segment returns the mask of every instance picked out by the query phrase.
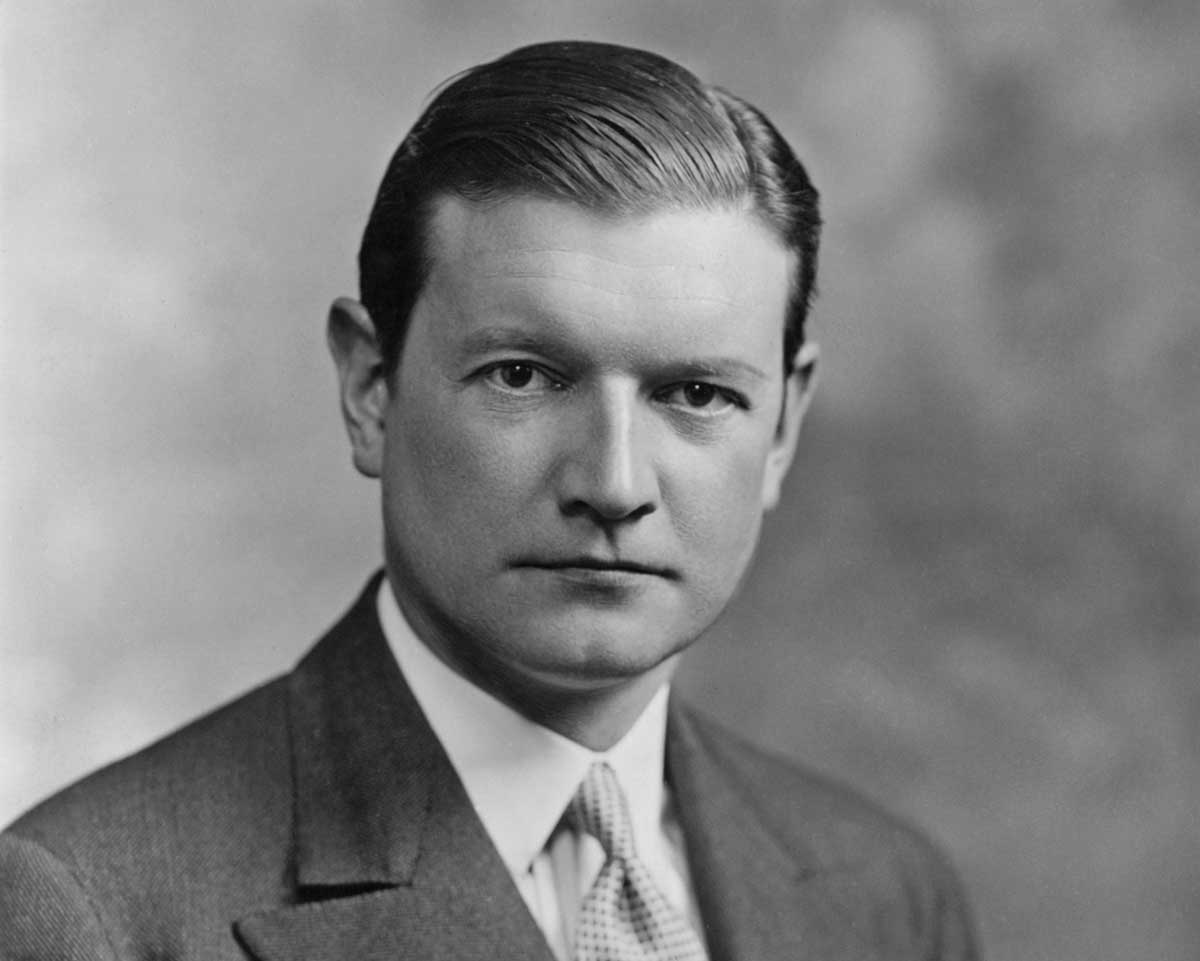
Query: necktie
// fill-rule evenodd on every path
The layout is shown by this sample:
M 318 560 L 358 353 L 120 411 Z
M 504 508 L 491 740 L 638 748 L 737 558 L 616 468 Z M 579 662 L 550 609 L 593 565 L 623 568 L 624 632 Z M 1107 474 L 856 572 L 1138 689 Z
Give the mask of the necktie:
M 566 813 L 568 823 L 575 829 L 598 839 L 607 858 L 596 880 L 582 903 L 575 939 L 575 961 L 705 961 L 706 952 L 687 920 L 669 905 L 654 884 L 645 865 L 637 858 L 626 800 L 612 768 L 600 761 L 591 766 Z

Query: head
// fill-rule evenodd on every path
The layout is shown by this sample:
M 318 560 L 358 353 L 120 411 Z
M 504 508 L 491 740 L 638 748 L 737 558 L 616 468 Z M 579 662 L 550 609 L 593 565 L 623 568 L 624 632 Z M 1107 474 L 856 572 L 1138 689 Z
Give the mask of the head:
M 558 42 L 525 48 L 459 76 L 437 94 L 388 165 L 360 252 L 361 303 L 339 299 L 330 314 L 330 342 L 340 374 L 342 405 L 359 471 L 382 480 L 387 569 L 401 606 L 423 640 L 451 666 L 543 723 L 581 703 L 619 703 L 635 711 L 730 599 L 753 554 L 764 511 L 775 504 L 811 389 L 816 352 L 803 331 L 814 283 L 819 222 L 816 192 L 787 144 L 759 111 L 654 54 L 606 45 Z

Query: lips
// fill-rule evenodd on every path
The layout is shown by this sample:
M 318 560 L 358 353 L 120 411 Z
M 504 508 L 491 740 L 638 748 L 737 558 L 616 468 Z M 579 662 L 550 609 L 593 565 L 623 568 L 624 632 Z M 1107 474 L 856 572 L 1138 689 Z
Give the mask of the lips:
M 572 557 L 543 559 L 539 558 L 522 559 L 514 566 L 567 571 L 579 570 L 646 575 L 674 579 L 679 575 L 670 568 L 660 565 L 630 560 L 583 555 Z

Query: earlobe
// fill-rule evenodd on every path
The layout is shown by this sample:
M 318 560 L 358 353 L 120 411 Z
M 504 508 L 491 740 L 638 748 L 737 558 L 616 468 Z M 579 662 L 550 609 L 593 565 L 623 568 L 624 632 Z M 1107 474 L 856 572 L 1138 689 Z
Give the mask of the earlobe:
M 351 444 L 353 464 L 364 476 L 378 478 L 382 472 L 386 413 L 389 391 L 382 353 L 374 326 L 366 309 L 356 301 L 345 297 L 336 299 L 330 309 L 327 328 L 327 342 L 337 370 L 341 411 Z
M 818 344 L 806 341 L 797 352 L 791 372 L 784 385 L 784 401 L 773 444 L 766 462 L 763 479 L 762 502 L 764 510 L 771 510 L 778 504 L 783 482 L 791 465 L 797 446 L 800 427 L 807 412 L 816 384 L 817 360 L 819 356 Z

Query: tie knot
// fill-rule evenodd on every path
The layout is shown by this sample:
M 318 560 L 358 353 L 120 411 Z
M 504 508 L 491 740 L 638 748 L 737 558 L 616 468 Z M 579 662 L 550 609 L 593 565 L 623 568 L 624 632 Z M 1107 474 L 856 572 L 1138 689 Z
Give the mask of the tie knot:
M 589 769 L 568 808 L 567 819 L 571 826 L 596 838 L 602 846 L 608 859 L 626 860 L 633 857 L 635 851 L 630 817 L 625 796 L 612 768 L 606 762 L 596 762 Z

